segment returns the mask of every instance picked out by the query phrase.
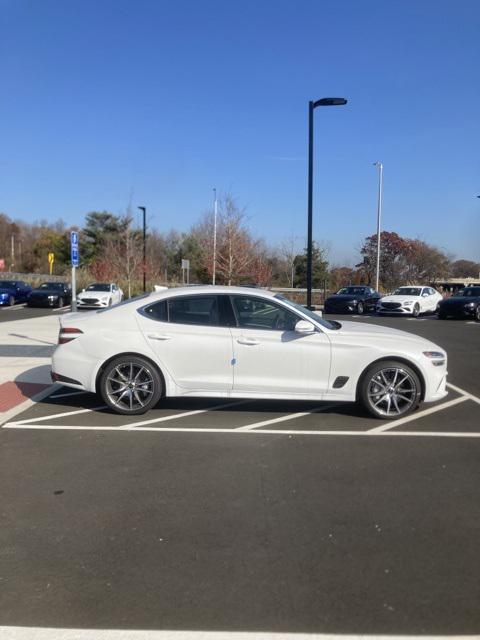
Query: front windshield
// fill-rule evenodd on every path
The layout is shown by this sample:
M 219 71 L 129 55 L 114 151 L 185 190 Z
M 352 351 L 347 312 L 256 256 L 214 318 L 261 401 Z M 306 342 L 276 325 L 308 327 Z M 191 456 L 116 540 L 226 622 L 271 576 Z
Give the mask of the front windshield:
M 274 297 L 287 303 L 291 306 L 297 310 L 301 312 L 316 322 L 320 324 L 326 328 L 332 330 L 336 330 L 340 328 L 341 324 L 335 321 L 329 321 L 324 319 L 314 312 L 299 304 L 290 300 L 279 294 Z
M 42 283 L 39 288 L 42 289 L 57 289 L 59 290 L 64 288 L 64 285 L 61 283 L 50 283 L 46 282 L 48 283 Z
M 99 283 L 94 283 L 89 285 L 86 289 L 86 291 L 92 291 L 109 292 L 110 290 L 110 286 L 109 284 Z
M 361 295 L 365 294 L 365 288 L 363 287 L 344 287 L 337 292 L 337 295 L 346 295 L 344 294 L 353 295 Z
M 6 281 L 2 280 L 1 282 L 0 280 L 0 287 L 7 288 L 11 288 L 16 286 L 16 283 L 13 281 Z
M 396 289 L 393 295 L 415 296 L 420 296 L 421 294 L 422 289 L 419 287 L 401 287 L 397 289 Z
M 468 287 L 463 290 L 462 295 L 466 297 L 480 297 L 480 287 Z

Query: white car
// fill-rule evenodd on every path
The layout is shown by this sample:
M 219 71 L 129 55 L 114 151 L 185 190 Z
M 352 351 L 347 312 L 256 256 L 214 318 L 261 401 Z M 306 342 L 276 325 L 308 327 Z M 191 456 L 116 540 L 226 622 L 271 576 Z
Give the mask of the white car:
M 381 313 L 418 316 L 423 313 L 436 313 L 439 303 L 443 300 L 443 296 L 437 291 L 431 287 L 427 286 L 403 286 L 395 290 L 393 294 L 381 298 L 377 305 L 377 313 Z
M 77 302 L 78 308 L 99 308 L 108 307 L 120 303 L 123 298 L 123 291 L 114 283 L 91 283 L 77 295 Z
M 59 343 L 52 358 L 52 379 L 71 387 L 99 393 L 110 408 L 121 414 L 141 414 L 152 408 L 165 396 L 291 399 L 352 402 L 359 400 L 372 415 L 384 419 L 398 418 L 414 410 L 421 401 L 432 402 L 446 396 L 447 355 L 442 348 L 416 335 L 371 324 L 329 321 L 273 292 L 241 287 L 198 286 L 145 294 L 115 307 L 85 314 L 71 313 L 60 318 Z

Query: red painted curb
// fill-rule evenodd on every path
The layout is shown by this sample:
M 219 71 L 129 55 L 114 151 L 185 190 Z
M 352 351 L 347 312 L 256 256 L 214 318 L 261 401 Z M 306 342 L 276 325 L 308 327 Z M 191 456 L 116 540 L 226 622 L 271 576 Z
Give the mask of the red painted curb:
M 0 412 L 5 412 L 24 402 L 26 400 L 30 399 L 45 389 L 51 386 L 50 384 L 27 382 L 16 382 L 10 381 L 0 385 Z

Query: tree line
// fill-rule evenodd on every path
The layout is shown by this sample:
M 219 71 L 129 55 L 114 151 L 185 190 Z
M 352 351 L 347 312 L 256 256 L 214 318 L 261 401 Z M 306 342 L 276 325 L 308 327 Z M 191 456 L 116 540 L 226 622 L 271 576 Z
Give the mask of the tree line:
M 233 195 L 226 193 L 219 199 L 215 267 L 217 284 L 247 284 L 261 286 L 305 288 L 306 284 L 306 251 L 295 236 L 286 238 L 276 246 L 270 246 L 250 230 L 246 209 L 239 206 Z M 104 211 L 87 213 L 83 227 L 79 231 L 81 264 L 78 274 L 81 287 L 90 280 L 113 281 L 118 282 L 128 296 L 140 292 L 143 272 L 143 231 L 135 225 L 132 214 L 128 209 L 123 215 Z M 148 230 L 145 267 L 149 284 L 170 284 L 182 282 L 182 259 L 190 260 L 190 283 L 211 283 L 214 265 L 214 214 L 209 210 L 187 232 Z M 70 265 L 70 228 L 61 220 L 51 223 L 44 220 L 33 224 L 11 219 L 5 214 L 0 214 L 0 270 L 21 273 L 49 273 L 48 253 L 54 253 L 53 274 L 68 276 Z M 381 239 L 380 285 L 386 292 L 401 284 L 424 282 L 434 283 L 448 277 L 479 277 L 480 264 L 467 260 L 455 260 L 443 251 L 421 240 L 404 238 L 392 231 L 382 231 Z M 325 247 L 315 242 L 313 249 L 313 288 L 335 290 L 347 284 L 375 283 L 377 238 L 374 234 L 364 239 L 358 251 L 360 262 L 353 267 L 338 265 Z

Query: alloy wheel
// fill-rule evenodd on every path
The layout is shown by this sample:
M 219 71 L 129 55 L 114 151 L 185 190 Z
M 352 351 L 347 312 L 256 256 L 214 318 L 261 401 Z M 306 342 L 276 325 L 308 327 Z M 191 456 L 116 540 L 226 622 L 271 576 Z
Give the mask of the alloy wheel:
M 417 384 L 415 380 L 409 372 L 402 368 L 398 367 L 387 367 L 376 372 L 369 381 L 367 389 L 368 401 L 374 411 L 380 416 L 384 416 L 389 418 L 401 416 L 409 411 L 416 402 L 418 394 Z
M 420 313 L 420 308 L 417 302 L 414 306 L 412 313 L 413 317 L 418 317 Z
M 127 412 L 135 412 L 144 408 L 149 404 L 155 392 L 155 379 L 151 372 L 145 365 L 134 362 L 123 362 L 116 365 L 109 373 L 106 379 L 105 392 L 111 406 L 120 410 Z

